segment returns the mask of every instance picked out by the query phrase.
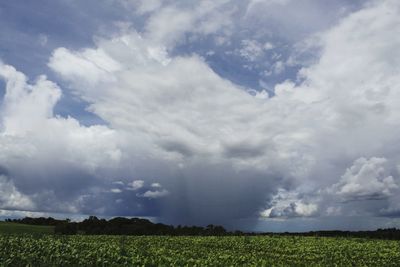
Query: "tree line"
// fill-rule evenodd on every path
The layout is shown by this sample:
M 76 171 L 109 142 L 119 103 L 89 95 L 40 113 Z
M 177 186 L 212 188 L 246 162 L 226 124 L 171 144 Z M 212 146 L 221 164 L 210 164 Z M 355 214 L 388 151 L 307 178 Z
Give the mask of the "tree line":
M 394 228 L 389 228 L 381 229 L 381 228 L 376 230 L 370 231 L 342 231 L 338 230 L 322 231 L 298 232 L 287 232 L 275 234 L 274 235 L 297 236 L 309 236 L 330 237 L 345 237 L 364 238 L 385 239 L 396 240 L 400 240 L 400 229 Z M 270 233 L 262 233 L 265 234 L 272 234 Z
M 233 234 L 221 226 L 211 224 L 205 227 L 195 226 L 177 226 L 167 225 L 160 223 L 153 223 L 149 220 L 140 218 L 132 218 L 118 217 L 108 220 L 104 219 L 100 219 L 95 216 L 89 216 L 88 218 L 80 222 L 72 222 L 68 219 L 64 220 L 58 220 L 50 217 L 48 218 L 34 218 L 26 217 L 22 219 L 8 219 L 5 221 L 10 222 L 34 225 L 48 225 L 55 226 L 55 234 L 77 234 L 100 235 L 174 235 L 217 236 L 231 234 Z
M 274 233 L 268 232 L 260 233 L 236 231 L 228 231 L 222 226 L 211 224 L 205 227 L 197 226 L 175 226 L 158 223 L 154 223 L 149 220 L 140 218 L 132 218 L 118 217 L 107 220 L 105 219 L 100 219 L 95 216 L 91 216 L 80 222 L 72 222 L 68 219 L 62 220 L 55 219 L 50 217 L 46 218 L 42 217 L 36 218 L 27 217 L 20 219 L 6 219 L 7 222 L 18 223 L 33 225 L 42 225 L 55 226 L 55 234 L 77 234 L 100 235 L 169 235 L 174 236 L 178 235 L 191 236 L 213 236 L 236 235 L 245 235 L 249 236 L 256 235 L 270 235 L 275 236 L 279 235 L 292 236 L 309 236 L 332 237 L 349 237 L 368 238 L 385 239 L 400 240 L 400 229 L 392 228 L 380 229 L 373 231 L 327 231 L 295 232 Z

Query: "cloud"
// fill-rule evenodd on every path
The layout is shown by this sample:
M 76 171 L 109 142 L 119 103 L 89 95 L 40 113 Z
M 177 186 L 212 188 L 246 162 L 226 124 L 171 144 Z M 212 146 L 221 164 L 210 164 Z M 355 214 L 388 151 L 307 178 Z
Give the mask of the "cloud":
M 101 82 L 107 83 L 109 76 L 107 75 L 111 72 L 116 71 L 120 68 L 119 63 L 114 60 L 109 56 L 101 50 L 86 50 L 72 54 L 64 48 L 58 48 L 54 53 L 52 59 L 49 63 L 50 67 L 57 70 L 64 75 L 68 75 L 72 79 L 75 77 L 80 78 L 78 77 L 84 73 L 87 75 L 85 82 L 89 85 L 93 86 L 95 84 Z M 58 65 L 61 61 L 65 62 L 69 62 L 69 64 Z M 86 84 L 81 84 L 78 86 L 85 86 Z
M 255 40 L 251 40 L 245 39 L 247 40 L 242 40 L 241 45 L 242 43 L 242 48 L 238 51 L 239 55 L 249 61 L 254 61 L 256 60 L 264 54 L 264 49 L 267 50 L 272 48 L 272 46 L 268 43 L 269 45 L 264 46 Z
M 115 193 L 120 193 L 123 191 L 121 189 L 117 188 L 112 188 L 110 191 L 110 192 Z
M 49 66 L 65 79 L 75 84 L 74 91 L 91 103 L 90 109 L 108 122 L 114 129 L 122 129 L 129 133 L 142 134 L 161 150 L 160 155 L 164 154 L 175 157 L 205 154 L 221 154 L 223 150 L 220 143 L 221 135 L 228 137 L 224 140 L 232 144 L 239 141 L 230 140 L 231 133 L 230 124 L 241 131 L 245 131 L 244 127 L 235 122 L 248 117 L 246 109 L 255 112 L 254 107 L 262 107 L 264 103 L 256 101 L 239 87 L 217 76 L 206 64 L 202 59 L 196 56 L 169 58 L 170 62 L 166 65 L 151 57 L 143 40 L 135 33 L 110 40 L 101 40 L 96 50 L 102 50 L 109 57 L 115 54 L 114 60 L 123 60 L 124 69 L 110 72 L 108 76 L 109 83 L 98 80 L 90 86 L 83 87 L 79 84 L 87 84 L 86 80 L 94 80 L 83 71 L 72 73 L 64 72 L 64 66 L 69 66 L 79 55 L 64 49 L 59 49 L 55 51 L 50 61 Z M 69 55 L 64 57 L 59 57 L 59 50 Z M 226 130 L 218 125 L 227 125 Z M 115 102 L 120 102 L 119 106 L 114 105 Z M 227 110 L 231 110 L 232 114 L 227 114 Z M 84 59 L 90 64 L 90 59 Z M 124 42 L 129 39 L 129 43 Z
M 146 38 L 157 44 L 162 44 L 169 48 L 173 47 L 180 42 L 185 41 L 185 34 L 204 35 L 219 33 L 229 33 L 233 24 L 233 20 L 232 15 L 236 10 L 236 5 L 229 5 L 234 1 L 226 0 L 213 1 L 208 0 L 200 2 L 180 1 L 161 7 L 158 5 L 153 5 L 151 9 L 158 11 L 153 13 L 146 22 L 145 29 L 145 34 Z M 139 7 L 143 9 L 143 4 Z
M 267 76 L 271 76 L 273 74 L 277 75 L 281 74 L 285 71 L 286 65 L 283 61 L 282 61 L 279 60 L 272 64 L 272 65 L 270 70 L 264 72 L 264 75 Z
M 156 188 L 161 188 L 162 187 L 160 183 L 153 183 L 152 182 L 151 187 Z
M 144 185 L 144 181 L 142 180 L 136 180 L 132 182 L 128 188 L 128 190 L 132 190 L 135 191 L 142 188 Z
M 124 157 L 138 160 L 135 171 L 143 176 L 157 177 L 170 193 L 170 200 L 165 202 L 165 210 L 181 206 L 183 211 L 196 208 L 203 200 L 200 191 L 188 196 L 185 187 L 194 188 L 206 181 L 222 192 L 211 192 L 211 199 L 238 197 L 233 195 L 238 189 L 231 189 L 241 183 L 241 190 L 249 191 L 253 186 L 238 177 L 247 176 L 260 181 L 264 175 L 262 170 L 269 167 L 263 164 L 263 157 L 274 157 L 266 154 L 257 145 L 262 144 L 268 137 L 256 131 L 249 133 L 248 126 L 241 124 L 246 121 L 258 128 L 259 121 L 254 118 L 266 107 L 265 100 L 252 97 L 240 87 L 216 75 L 199 56 L 179 57 L 168 57 L 166 61 L 155 59 L 148 51 L 148 40 L 134 32 L 107 40 L 98 40 L 98 47 L 93 50 L 100 50 L 122 67 L 108 74 L 107 82 L 100 81 L 92 84 L 85 79 L 94 80 L 83 72 L 70 73 L 64 71 L 64 66 L 69 66 L 76 58 L 83 59 L 79 53 L 61 49 L 65 56 L 60 57 L 57 49 L 50 60 L 49 66 L 66 80 L 71 82 L 74 92 L 90 103 L 89 109 L 106 121 L 116 131 L 124 134 L 129 143 L 124 144 Z M 208 221 L 219 220 L 224 216 L 221 211 L 226 208 L 222 205 L 211 207 L 216 217 L 204 217 L 211 211 L 204 210 L 196 214 L 196 218 L 185 217 L 191 220 L 201 218 Z M 261 193 L 251 197 L 244 195 L 234 202 L 249 199 L 261 203 L 264 197 Z M 210 164 L 215 165 L 215 170 L 210 170 L 194 175 L 200 166 L 206 166 Z M 250 215 L 256 211 L 257 204 L 250 210 L 246 204 L 241 207 L 241 212 Z M 228 167 L 232 173 L 232 167 L 238 171 L 230 176 L 219 174 Z M 259 189 L 260 191 L 270 186 L 272 180 L 268 179 Z M 188 198 L 185 202 L 177 203 L 175 197 Z M 238 179 L 232 186 L 226 186 L 231 179 Z M 248 149 L 248 142 L 251 138 L 254 145 Z M 94 51 L 90 54 L 99 54 Z M 83 65 L 92 65 L 88 62 Z
M 35 208 L 35 205 L 29 197 L 19 192 L 13 183 L 14 182 L 3 175 L 0 175 L 0 205 L 1 209 L 16 209 L 31 210 Z
M 336 194 L 349 200 L 356 199 L 367 199 L 384 198 L 389 197 L 398 186 L 394 179 L 385 168 L 387 160 L 383 158 L 372 158 L 368 160 L 364 158 L 360 158 L 354 162 L 353 166 L 351 166 L 341 178 L 340 182 L 333 186 L 336 190 Z
M 398 5 L 390 0 L 355 13 L 346 18 L 336 27 L 322 35 L 323 52 L 319 62 L 300 71 L 304 81 L 299 86 L 289 81 L 275 86 L 275 96 L 267 99 L 258 99 L 248 94 L 240 87 L 220 77 L 198 56 L 173 56 L 163 53 L 163 60 L 155 58 L 147 48 L 155 46 L 153 38 L 140 35 L 134 32 L 109 39 L 98 40 L 96 48 L 86 49 L 84 53 L 109 59 L 120 67 L 104 72 L 107 82 L 92 78 L 91 69 L 72 73 L 63 70 L 78 60 L 83 60 L 83 65 L 93 66 L 96 59 L 62 48 L 55 51 L 48 65 L 66 80 L 73 84 L 75 92 L 90 103 L 90 110 L 109 123 L 112 128 L 125 133 L 132 144 L 137 144 L 146 155 L 151 155 L 153 162 L 164 162 L 168 165 L 177 166 L 172 175 L 164 175 L 163 184 L 169 184 L 168 189 L 174 197 L 184 192 L 171 192 L 175 174 L 183 171 L 186 187 L 195 187 L 203 180 L 215 185 L 220 178 L 224 186 L 218 186 L 220 197 L 231 199 L 229 183 L 240 176 L 247 177 L 234 185 L 246 190 L 249 183 L 265 189 L 262 193 L 255 193 L 255 199 L 249 200 L 247 196 L 233 198 L 246 200 L 247 217 L 255 213 L 263 198 L 273 197 L 272 193 L 282 186 L 298 187 L 294 194 L 305 196 L 311 191 L 320 190 L 336 184 L 350 163 L 362 156 L 371 157 L 380 154 L 395 160 L 395 154 L 390 154 L 398 139 L 394 129 L 398 129 L 397 91 L 390 89 L 396 87 L 398 76 L 395 71 L 400 65 L 393 54 L 399 41 L 393 38 L 397 30 L 390 26 L 398 20 L 397 13 L 392 11 Z M 298 200 L 272 209 L 274 216 L 310 215 L 316 212 L 316 205 Z M 339 185 L 339 195 L 352 192 L 356 195 L 365 189 L 367 193 L 377 193 L 368 188 L 354 189 L 355 181 L 366 176 L 355 170 L 341 177 L 347 181 Z M 391 178 L 381 178 L 371 175 L 370 179 L 378 185 L 376 191 L 394 188 Z M 194 174 L 198 167 L 211 164 L 217 167 L 203 175 Z M 190 197 L 194 210 L 204 200 L 198 199 L 197 192 Z M 231 169 L 238 173 L 231 177 L 226 174 L 221 178 L 218 173 L 225 168 Z M 204 209 L 204 213 L 218 214 L 218 209 L 214 211 Z M 381 168 L 377 162 L 370 168 Z M 369 22 L 373 27 L 364 27 Z M 308 189 L 301 185 L 311 185 Z M 126 150 L 127 155 L 134 152 Z
M 142 194 L 138 193 L 137 196 L 140 197 L 144 198 L 153 199 L 162 198 L 167 196 L 171 193 L 169 191 L 163 188 L 161 184 L 156 182 L 157 183 L 151 183 L 150 188 L 154 189 L 152 190 L 147 190 L 143 193 Z
M 118 164 L 121 154 L 117 144 L 116 132 L 104 126 L 83 127 L 76 119 L 58 117 L 53 114 L 54 107 L 61 97 L 61 90 L 55 83 L 48 81 L 45 76 L 38 77 L 32 84 L 28 82 L 26 76 L 11 66 L 0 63 L 0 77 L 6 81 L 6 90 L 2 104 L 1 121 L 0 148 L 2 152 L 0 156 L 0 165 L 4 167 L 10 180 L 7 184 L 3 181 L 2 187 L 6 188 L 10 193 L 7 198 L 16 199 L 20 197 L 23 201 L 31 203 L 30 207 L 35 207 L 38 211 L 67 212 L 80 210 L 78 204 L 75 200 L 88 189 L 88 185 L 92 183 L 96 176 L 100 177 L 99 182 L 104 178 L 102 174 L 110 168 L 110 164 Z
M 268 203 L 269 208 L 260 212 L 260 216 L 266 218 L 284 218 L 303 217 L 307 217 L 316 215 L 318 211 L 318 204 L 310 202 L 304 199 L 295 192 L 287 192 L 286 190 L 280 189 L 277 194 L 273 196 L 272 200 Z
M 290 98 L 302 101 L 310 108 L 315 110 L 307 115 L 301 111 L 314 125 L 308 128 L 308 133 L 313 141 L 308 144 L 316 149 L 309 150 L 308 157 L 318 162 L 307 171 L 307 175 L 300 178 L 289 194 L 302 195 L 304 200 L 311 198 L 321 211 L 317 216 L 332 216 L 332 214 L 348 216 L 397 216 L 398 208 L 396 204 L 399 174 L 395 167 L 399 160 L 395 147 L 398 140 L 396 136 L 399 126 L 395 121 L 399 113 L 395 99 L 399 99 L 396 89 L 399 77 L 396 73 L 400 62 L 390 59 L 399 39 L 389 41 L 391 36 L 399 34 L 389 25 L 398 24 L 399 4 L 393 1 L 387 1 L 380 3 L 376 2 L 344 19 L 334 28 L 321 35 L 322 53 L 318 62 L 300 72 L 304 81 L 299 86 L 286 82 L 275 87 L 276 96 L 271 100 L 285 99 L 287 105 Z M 290 217 L 288 214 L 296 214 L 295 209 L 296 205 L 283 201 L 284 204 L 270 202 L 267 209 L 261 214 L 264 216 Z M 318 117 L 324 117 L 325 121 L 314 121 Z M 374 26 L 367 28 L 361 26 L 367 23 Z M 318 106 L 323 103 L 324 107 Z
M 27 85 L 27 80 L 24 75 L 11 66 L 0 63 L 0 77 L 6 81 L 6 91 L 3 102 L 3 112 L 2 125 L 5 131 L 10 134 L 21 133 L 38 125 L 45 119 L 52 117 L 53 108 L 55 104 L 61 97 L 61 91 L 57 85 L 47 80 L 45 76 L 39 76 L 34 85 Z
M 48 65 L 65 83 L 72 94 L 88 103 L 88 110 L 101 118 L 106 125 L 82 126 L 75 118 L 54 115 L 54 107 L 63 96 L 60 87 L 43 76 L 32 82 L 13 67 L 1 63 L 0 74 L 7 84 L 1 112 L 0 165 L 6 168 L 15 190 L 32 201 L 37 210 L 85 213 L 157 216 L 166 221 L 176 223 L 228 223 L 234 220 L 260 217 L 273 218 L 309 217 L 362 214 L 368 216 L 395 214 L 399 157 L 398 149 L 400 122 L 399 94 L 400 42 L 399 21 L 400 5 L 395 1 L 388 0 L 374 3 L 344 18 L 334 27 L 319 35 L 320 56 L 318 61 L 300 70 L 297 81 L 288 80 L 274 86 L 274 95 L 248 94 L 249 90 L 217 74 L 204 58 L 196 54 L 180 54 L 172 49 L 185 42 L 217 33 L 228 40 L 233 10 L 218 17 L 218 11 L 226 7 L 227 1 L 202 1 L 200 5 L 187 4 L 164 5 L 157 1 L 138 12 L 149 14 L 142 31 L 125 30 L 107 37 L 96 37 L 92 47 L 77 49 L 60 47 L 53 51 Z M 266 49 L 263 41 L 256 40 L 262 49 Z M 287 12 L 291 12 L 299 4 L 293 4 Z M 116 186 L 115 181 L 122 181 L 121 188 Z M 258 11 L 253 7 L 247 14 Z M 194 39 L 186 39 L 190 32 Z M 149 200 L 162 198 L 162 202 Z
M 138 195 L 140 197 L 153 199 L 165 197 L 165 196 L 169 195 L 169 192 L 167 190 L 163 189 L 161 190 L 149 190 L 143 193 Z

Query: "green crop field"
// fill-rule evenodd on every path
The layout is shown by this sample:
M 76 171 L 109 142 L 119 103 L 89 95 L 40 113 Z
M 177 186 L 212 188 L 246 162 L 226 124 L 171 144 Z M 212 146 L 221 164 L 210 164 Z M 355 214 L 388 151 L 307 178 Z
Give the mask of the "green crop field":
M 400 266 L 400 241 L 394 241 L 347 238 L 296 237 L 266 237 L 259 236 L 253 237 L 176 237 L 158 236 L 130 237 L 112 236 L 85 236 L 81 235 L 69 236 L 45 235 L 40 236 L 24 235 L 0 235 L 0 266 Z
M 14 223 L 2 222 L 0 222 L 0 234 L 53 234 L 54 232 L 54 227 L 52 226 L 42 226 L 30 225 Z

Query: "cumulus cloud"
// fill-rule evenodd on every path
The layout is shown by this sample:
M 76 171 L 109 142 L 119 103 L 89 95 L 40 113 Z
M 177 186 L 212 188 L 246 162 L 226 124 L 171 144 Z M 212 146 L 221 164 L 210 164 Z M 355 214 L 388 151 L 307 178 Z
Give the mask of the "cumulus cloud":
M 0 76 L 6 81 L 6 90 L 2 104 L 1 121 L 0 148 L 2 152 L 0 156 L 0 166 L 4 166 L 11 183 L 3 183 L 2 187 L 8 188 L 13 195 L 7 198 L 13 199 L 18 196 L 24 196 L 25 202 L 29 199 L 31 206 L 43 210 L 60 212 L 69 211 L 75 211 L 79 208 L 70 205 L 86 188 L 88 180 L 80 181 L 83 177 L 95 177 L 101 173 L 100 169 L 106 169 L 110 163 L 117 164 L 121 156 L 117 143 L 116 133 L 105 126 L 99 126 L 83 127 L 76 119 L 54 116 L 53 111 L 54 107 L 61 96 L 61 91 L 59 87 L 44 76 L 39 76 L 32 85 L 27 80 L 26 76 L 11 66 L 0 63 Z
M 146 45 L 148 41 L 135 32 L 108 40 L 100 40 L 95 50 L 101 50 L 123 67 L 109 73 L 107 83 L 100 81 L 89 86 L 85 79 L 93 80 L 83 72 L 70 73 L 63 70 L 70 64 L 69 57 L 82 59 L 81 54 L 63 49 L 56 50 L 49 64 L 52 69 L 72 84 L 76 94 L 89 102 L 91 110 L 109 123 L 112 128 L 123 133 L 130 141 L 124 150 L 128 157 L 138 158 L 138 153 L 143 153 L 143 157 L 149 158 L 142 168 L 153 164 L 153 171 L 164 167 L 165 163 L 173 168 L 169 173 L 161 172 L 163 177 L 157 175 L 163 184 L 167 184 L 167 190 L 174 196 L 186 195 L 186 189 L 176 185 L 176 181 L 184 172 L 184 182 L 189 187 L 197 188 L 197 184 L 208 180 L 211 184 L 218 183 L 216 187 L 223 191 L 212 197 L 216 199 L 226 194 L 234 194 L 229 189 L 225 191 L 223 183 L 218 182 L 219 172 L 233 163 L 238 172 L 242 169 L 250 171 L 245 175 L 257 180 L 262 179 L 261 169 L 265 168 L 262 157 L 266 156 L 263 152 L 263 139 L 268 138 L 260 132 L 249 133 L 242 121 L 258 124 L 257 120 L 249 120 L 249 116 L 254 116 L 266 108 L 265 102 L 249 95 L 240 87 L 216 75 L 199 56 L 181 57 L 167 57 L 168 61 L 156 59 L 150 54 Z M 192 177 L 199 167 L 208 163 L 216 165 L 216 171 L 207 171 L 198 177 Z M 191 209 L 199 205 L 201 194 L 197 192 L 192 196 L 185 196 L 194 199 Z M 170 206 L 182 205 L 182 209 L 190 203 L 176 203 L 174 198 Z M 256 202 L 261 202 L 264 197 L 257 193 Z M 252 188 L 243 179 L 243 188 Z M 219 178 L 228 183 L 230 178 L 224 176 Z M 267 181 L 259 190 L 267 187 L 271 181 Z M 237 173 L 232 176 L 239 178 L 242 174 Z M 204 213 L 198 213 L 198 217 L 205 217 Z M 60 51 L 67 55 L 60 57 Z M 223 206 L 214 206 L 219 210 Z M 243 206 L 243 213 L 248 208 Z M 213 211 L 216 215 L 221 212 Z M 88 85 L 82 88 L 81 84 Z M 232 135 L 236 131 L 236 136 Z M 251 147 L 247 146 L 251 142 Z
M 0 205 L 1 209 L 14 209 L 31 210 L 35 208 L 35 206 L 31 199 L 27 196 L 18 191 L 14 184 L 12 180 L 8 179 L 5 175 L 0 175 Z
M 361 199 L 382 198 L 389 197 L 398 186 L 394 179 L 385 168 L 387 160 L 383 158 L 375 158 L 375 157 L 368 160 L 364 158 L 361 158 L 355 161 L 353 165 L 349 168 L 338 183 L 333 186 L 337 191 L 335 193 L 349 200 L 356 199 Z
M 84 73 L 87 75 L 86 83 L 91 86 L 101 82 L 106 84 L 109 78 L 110 78 L 108 74 L 111 72 L 116 71 L 120 69 L 119 63 L 114 60 L 109 56 L 101 50 L 96 50 L 96 51 L 88 49 L 80 52 L 74 53 L 72 56 L 66 49 L 60 48 L 55 51 L 53 56 L 54 60 L 50 61 L 49 66 L 57 70 L 64 75 L 68 75 L 72 80 L 74 77 L 78 77 Z M 65 62 L 69 62 L 69 64 L 65 64 L 61 65 L 58 63 L 62 61 Z M 84 86 L 87 84 L 79 84 L 79 86 Z
M 162 187 L 160 183 L 153 183 L 152 182 L 151 187 L 156 188 L 161 188 Z
M 270 218 L 282 218 L 303 217 L 307 217 L 315 215 L 318 211 L 318 205 L 309 201 L 304 199 L 295 192 L 287 192 L 286 190 L 280 189 L 277 194 L 273 196 L 272 200 L 268 204 L 269 208 L 260 212 L 261 217 Z
M 77 50 L 60 47 L 52 53 L 48 66 L 68 84 L 74 95 L 88 102 L 88 110 L 101 118 L 107 125 L 82 126 L 75 118 L 64 118 L 53 114 L 54 107 L 62 96 L 60 88 L 43 76 L 32 83 L 21 73 L 9 65 L 0 64 L 0 74 L 7 84 L 1 115 L 2 121 L 0 165 L 7 168 L 16 190 L 30 199 L 38 209 L 44 209 L 46 200 L 55 203 L 51 210 L 157 216 L 167 221 L 183 223 L 225 223 L 235 219 L 264 217 L 273 218 L 350 215 L 353 209 L 371 215 L 395 214 L 399 158 L 398 154 L 400 107 L 399 103 L 400 41 L 399 17 L 400 5 L 395 1 L 388 0 L 373 3 L 343 19 L 338 25 L 318 36 L 321 53 L 318 62 L 302 69 L 296 82 L 288 80 L 275 86 L 273 96 L 258 93 L 249 95 L 248 90 L 220 76 L 198 55 L 177 55 L 171 49 L 184 40 L 187 32 L 204 35 L 229 29 L 231 13 L 218 17 L 218 13 L 229 1 L 203 1 L 198 5 L 163 5 L 157 0 L 146 6 L 141 1 L 142 13 L 150 14 L 142 32 L 133 30 L 96 39 L 93 47 Z M 252 43 L 247 43 L 246 57 L 273 47 L 258 42 L 255 50 Z M 122 182 L 127 188 L 115 186 L 116 177 L 125 177 Z M 283 60 L 276 72 L 283 71 Z M 253 5 L 262 5 L 261 1 L 255 1 Z M 278 5 L 286 5 L 291 1 L 284 1 Z M 132 180 L 137 176 L 144 180 Z
M 143 187 L 144 185 L 144 181 L 142 180 L 136 180 L 134 181 L 129 185 L 128 190 L 132 190 L 135 191 Z
M 24 133 L 28 130 L 39 125 L 45 119 L 52 117 L 53 108 L 56 102 L 60 99 L 61 91 L 57 85 L 47 80 L 45 76 L 39 76 L 34 85 L 27 85 L 27 80 L 25 76 L 14 68 L 12 66 L 6 65 L 0 62 L 0 75 L 6 82 L 6 93 L 4 97 L 2 110 L 3 109 L 2 125 L 5 132 L 11 134 Z
M 147 48 L 153 41 L 134 32 L 110 39 L 99 40 L 96 48 L 84 50 L 89 54 L 107 58 L 120 67 L 108 71 L 107 82 L 92 78 L 91 71 L 87 74 L 83 71 L 74 73 L 64 72 L 65 67 L 78 60 L 83 60 L 83 65 L 95 65 L 90 57 L 62 48 L 55 51 L 48 65 L 64 78 L 75 84 L 74 90 L 91 104 L 90 109 L 116 129 L 123 131 L 134 141 L 139 135 L 142 148 L 160 160 L 176 166 L 188 173 L 184 183 L 196 185 L 201 178 L 215 184 L 216 173 L 208 172 L 206 179 L 193 174 L 196 165 L 207 164 L 231 168 L 248 178 L 257 173 L 254 183 L 261 183 L 266 187 L 274 182 L 274 186 L 264 192 L 266 197 L 281 184 L 310 185 L 309 189 L 298 188 L 305 192 L 335 185 L 349 163 L 363 155 L 367 157 L 389 152 L 398 139 L 394 129 L 399 129 L 396 120 L 399 114 L 395 87 L 398 79 L 395 69 L 400 66 L 393 55 L 400 40 L 394 39 L 396 29 L 390 27 L 399 19 L 393 9 L 399 6 L 390 0 L 353 14 L 346 18 L 336 27 L 321 36 L 324 50 L 318 63 L 301 71 L 304 82 L 297 86 L 289 81 L 275 87 L 275 96 L 266 100 L 253 97 L 245 93 L 242 88 L 216 75 L 202 59 L 196 56 L 172 57 L 165 53 L 162 60 L 153 57 Z M 297 201 L 288 203 L 286 208 L 274 208 L 276 216 L 286 210 L 296 214 L 312 215 L 317 209 L 314 205 Z M 339 183 L 339 194 L 344 195 L 364 175 L 355 170 L 341 177 L 348 182 Z M 388 176 L 381 179 L 373 175 L 370 179 L 376 179 L 376 191 L 369 189 L 368 193 L 385 192 L 394 188 L 393 179 Z M 225 176 L 225 185 L 233 178 Z M 371 168 L 380 168 L 379 164 L 373 164 Z M 363 27 L 367 22 L 374 27 Z M 362 192 L 353 188 L 353 194 Z M 274 177 L 282 177 L 277 183 Z M 258 199 L 252 205 L 260 205 Z M 84 88 L 79 84 L 88 84 Z M 325 178 L 320 181 L 321 174 Z
M 115 193 L 120 193 L 123 191 L 121 189 L 117 188 L 112 188 L 110 191 L 110 192 Z
M 144 194 L 140 194 L 137 196 L 141 197 L 153 199 L 160 198 L 167 196 L 170 193 L 167 190 L 163 189 L 161 190 L 149 190 L 143 193 Z
M 151 189 L 152 190 L 147 190 L 143 193 L 138 193 L 137 196 L 139 197 L 153 199 L 162 198 L 169 195 L 170 194 L 168 190 L 164 189 L 162 185 L 161 184 L 156 182 L 157 183 L 151 183 L 150 187 Z

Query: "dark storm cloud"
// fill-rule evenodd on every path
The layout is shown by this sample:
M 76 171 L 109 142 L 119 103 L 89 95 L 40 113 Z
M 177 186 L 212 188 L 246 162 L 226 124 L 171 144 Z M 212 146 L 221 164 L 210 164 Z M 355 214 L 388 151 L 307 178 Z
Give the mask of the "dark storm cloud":
M 183 156 L 188 157 L 192 156 L 195 152 L 190 146 L 178 141 L 164 141 L 162 142 L 161 142 L 160 146 L 167 151 L 172 152 L 176 152 L 182 155 Z
M 228 144 L 225 148 L 225 152 L 224 152 L 227 157 L 240 158 L 249 158 L 261 156 L 263 154 L 264 154 L 266 148 L 258 145 L 253 146 L 245 142 L 241 144 L 229 145 Z

